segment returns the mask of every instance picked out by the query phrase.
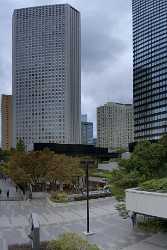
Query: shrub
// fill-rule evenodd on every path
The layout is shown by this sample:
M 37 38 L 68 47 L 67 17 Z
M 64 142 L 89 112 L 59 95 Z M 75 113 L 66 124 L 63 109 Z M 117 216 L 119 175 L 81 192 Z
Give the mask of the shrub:
M 54 240 L 49 243 L 47 249 L 48 250 L 101 250 L 95 245 L 91 245 L 93 244 L 88 243 L 88 241 L 84 239 L 80 236 L 74 233 L 66 233 L 61 236 L 60 236 L 58 240 Z
M 138 223 L 138 227 L 144 231 L 147 232 L 157 233 L 160 232 L 167 232 L 167 221 L 165 220 L 152 217 L 147 217 L 147 219 L 142 221 L 139 221 Z
M 68 201 L 68 195 L 64 192 L 52 192 L 51 195 L 50 199 L 54 202 L 63 202 L 61 203 L 66 202 Z
M 143 183 L 139 186 L 140 190 L 148 191 L 152 192 L 150 191 L 159 192 L 167 192 L 167 178 L 164 178 L 160 179 L 154 179 L 147 181 Z

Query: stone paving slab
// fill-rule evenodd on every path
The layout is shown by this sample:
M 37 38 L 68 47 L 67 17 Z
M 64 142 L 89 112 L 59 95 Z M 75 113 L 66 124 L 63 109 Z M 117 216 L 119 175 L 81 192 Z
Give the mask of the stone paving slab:
M 47 240 L 54 239 L 64 232 L 70 231 L 79 233 L 83 235 L 83 233 L 86 229 L 86 202 L 79 202 L 64 204 L 53 204 L 44 200 L 33 200 L 28 202 L 18 202 L 10 203 L 12 202 L 0 203 L 0 250 L 7 250 L 7 245 L 17 243 L 27 243 L 31 241 L 28 237 L 29 230 L 28 218 L 31 212 L 37 213 L 40 222 L 41 240 Z M 127 219 L 125 220 L 121 218 L 115 208 L 115 200 L 112 198 L 105 198 L 107 199 L 91 200 L 90 205 L 91 210 L 90 215 L 90 230 L 96 233 L 88 238 L 88 240 L 98 245 L 103 250 L 162 250 L 167 249 L 167 234 L 162 234 L 154 235 L 131 228 L 131 222 Z

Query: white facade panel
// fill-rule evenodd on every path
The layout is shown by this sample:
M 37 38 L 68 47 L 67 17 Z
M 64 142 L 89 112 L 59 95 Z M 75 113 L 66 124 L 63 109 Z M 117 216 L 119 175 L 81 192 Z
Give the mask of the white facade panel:
M 142 214 L 163 218 L 167 218 L 167 209 L 166 211 L 167 203 L 167 193 L 150 192 L 135 190 L 137 189 L 130 189 L 126 190 L 126 206 L 127 210 L 132 211 L 137 213 Z

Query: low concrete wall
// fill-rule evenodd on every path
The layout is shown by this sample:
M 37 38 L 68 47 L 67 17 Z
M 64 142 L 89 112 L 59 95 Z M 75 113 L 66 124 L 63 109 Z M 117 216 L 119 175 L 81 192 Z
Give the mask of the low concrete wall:
M 32 199 L 43 199 L 47 198 L 48 194 L 45 192 L 32 192 Z
M 138 213 L 153 216 L 161 218 L 167 218 L 167 193 L 163 193 L 151 192 L 142 191 L 135 189 L 130 189 L 126 190 L 126 206 L 127 210 L 129 210 Z
M 31 245 L 27 244 L 23 244 L 21 245 L 15 244 L 17 245 L 10 245 L 8 248 L 8 250 L 32 250 L 32 249 Z M 41 242 L 40 250 L 47 250 L 47 245 L 48 243 L 47 242 L 43 242 L 42 244 Z

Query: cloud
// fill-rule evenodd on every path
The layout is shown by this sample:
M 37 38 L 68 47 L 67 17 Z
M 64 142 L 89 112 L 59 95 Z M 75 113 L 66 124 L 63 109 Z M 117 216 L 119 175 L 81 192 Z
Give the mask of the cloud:
M 19 8 L 39 5 L 52 4 L 67 2 L 80 10 L 81 14 L 82 34 L 82 110 L 84 113 L 88 113 L 88 118 L 96 124 L 96 107 L 102 105 L 108 101 L 125 102 L 132 102 L 132 45 L 131 22 L 131 0 L 116 0 L 118 1 L 108 0 L 104 1 L 100 0 L 42 0 L 1 0 L 0 17 L 0 93 L 7 93 L 11 92 L 11 85 L 12 65 L 11 61 L 12 49 L 11 43 L 12 39 L 12 13 L 15 8 Z

